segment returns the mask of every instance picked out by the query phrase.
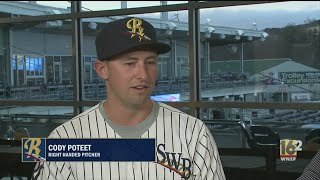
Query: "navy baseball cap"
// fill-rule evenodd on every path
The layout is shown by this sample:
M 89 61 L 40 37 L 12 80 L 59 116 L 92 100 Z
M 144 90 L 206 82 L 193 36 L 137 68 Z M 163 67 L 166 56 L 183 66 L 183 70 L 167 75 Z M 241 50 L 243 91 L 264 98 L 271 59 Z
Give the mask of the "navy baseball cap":
M 97 57 L 100 60 L 111 60 L 111 58 L 122 53 L 141 48 L 142 49 L 149 49 L 155 51 L 159 54 L 163 54 L 169 52 L 171 49 L 170 45 L 163 43 L 157 41 L 156 32 L 154 27 L 148 22 L 142 19 L 133 17 L 127 17 L 127 18 L 116 20 L 108 23 L 103 26 L 103 28 L 98 31 L 95 42 L 96 47 Z

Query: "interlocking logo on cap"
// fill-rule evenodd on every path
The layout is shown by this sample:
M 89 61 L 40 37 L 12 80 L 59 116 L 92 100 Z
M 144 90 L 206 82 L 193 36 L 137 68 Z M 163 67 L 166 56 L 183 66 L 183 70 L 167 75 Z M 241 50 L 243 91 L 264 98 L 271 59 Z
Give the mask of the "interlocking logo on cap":
M 166 53 L 171 50 L 171 46 L 169 44 L 160 42 L 157 39 L 156 33 L 156 29 L 147 21 L 143 19 L 135 17 L 127 17 L 122 19 L 118 19 L 107 23 L 98 31 L 95 42 L 96 46 L 97 56 L 99 60 L 110 60 L 117 55 L 127 52 L 127 51 L 136 50 L 140 48 L 147 50 L 151 50 L 157 52 L 158 54 L 162 54 Z
M 143 39 L 151 41 L 151 39 L 143 33 L 144 29 L 142 26 L 142 20 L 141 20 L 137 18 L 133 18 L 129 20 L 128 20 L 126 24 L 128 29 L 131 29 L 131 31 L 128 31 L 128 34 L 131 34 L 131 38 L 135 37 L 135 36 L 139 37 L 139 41 L 140 43 L 142 39 Z

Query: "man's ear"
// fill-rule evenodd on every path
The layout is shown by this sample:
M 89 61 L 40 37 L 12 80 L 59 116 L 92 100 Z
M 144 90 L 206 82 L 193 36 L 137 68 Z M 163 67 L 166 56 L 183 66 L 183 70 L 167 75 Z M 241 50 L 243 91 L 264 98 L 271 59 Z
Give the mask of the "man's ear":
M 107 80 L 108 78 L 108 71 L 107 62 L 98 60 L 96 60 L 94 64 L 96 72 L 102 79 Z

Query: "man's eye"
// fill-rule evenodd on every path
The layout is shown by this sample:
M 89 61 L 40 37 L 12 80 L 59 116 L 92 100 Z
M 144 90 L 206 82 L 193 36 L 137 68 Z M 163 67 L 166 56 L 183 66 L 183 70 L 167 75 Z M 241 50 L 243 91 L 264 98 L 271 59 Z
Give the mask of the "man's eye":
M 150 61 L 146 63 L 152 65 L 156 63 L 154 61 Z
M 126 65 L 131 66 L 135 64 L 131 62 L 132 63 L 126 63 Z

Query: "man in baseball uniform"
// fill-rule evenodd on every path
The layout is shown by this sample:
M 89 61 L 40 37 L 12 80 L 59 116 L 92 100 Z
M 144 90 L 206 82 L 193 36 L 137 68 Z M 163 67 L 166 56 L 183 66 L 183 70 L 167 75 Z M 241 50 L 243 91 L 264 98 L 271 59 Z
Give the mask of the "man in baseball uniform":
M 144 180 L 162 179 L 171 180 L 191 179 L 224 180 L 225 176 L 216 144 L 210 132 L 204 123 L 200 120 L 165 104 L 152 100 L 150 96 L 155 86 L 157 78 L 157 55 L 169 52 L 171 48 L 168 44 L 157 42 L 156 32 L 153 26 L 145 20 L 133 17 L 127 17 L 106 24 L 98 33 L 95 41 L 98 61 L 94 64 L 97 74 L 104 79 L 107 90 L 107 99 L 56 128 L 49 136 L 49 138 L 156 138 L 156 162 L 42 162 L 37 164 L 33 176 L 36 179 L 81 180 L 115 180 Z

